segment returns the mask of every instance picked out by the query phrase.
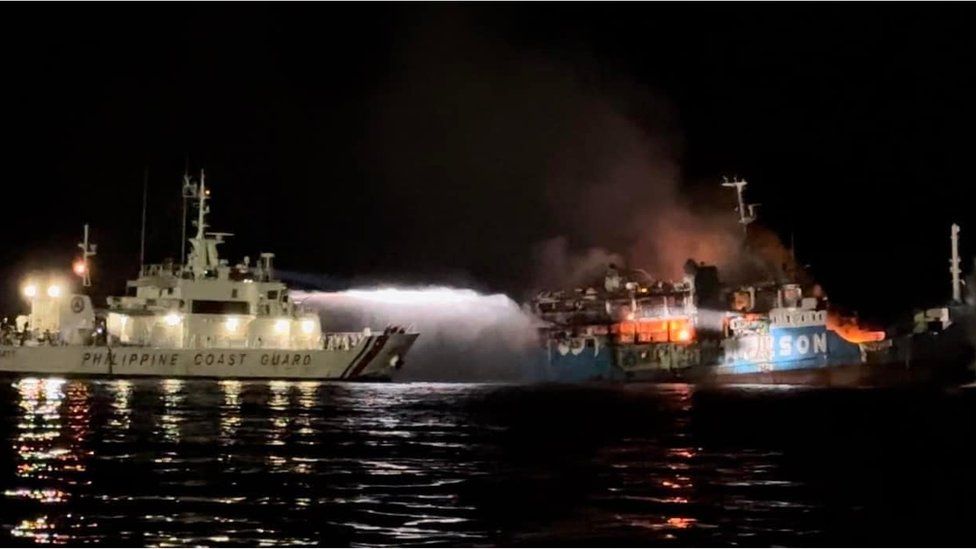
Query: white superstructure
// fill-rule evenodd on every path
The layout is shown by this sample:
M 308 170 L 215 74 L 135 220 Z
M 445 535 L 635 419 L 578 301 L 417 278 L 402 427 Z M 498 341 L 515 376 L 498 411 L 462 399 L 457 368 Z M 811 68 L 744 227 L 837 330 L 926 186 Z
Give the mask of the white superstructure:
M 219 256 L 217 247 L 231 234 L 207 232 L 210 192 L 201 173 L 199 186 L 184 180 L 184 196 L 196 202 L 196 235 L 189 239 L 191 249 L 185 264 L 169 263 L 142 266 L 138 279 L 127 281 L 127 295 L 108 297 L 103 325 L 95 316 L 89 296 L 81 294 L 67 295 L 62 280 L 31 280 L 22 288 L 32 310 L 14 333 L 6 332 L 0 351 L 0 371 L 55 371 L 62 373 L 245 377 L 350 378 L 383 378 L 399 367 L 417 335 L 394 327 L 374 335 L 367 327 L 363 332 L 322 334 L 318 313 L 307 312 L 290 300 L 287 286 L 274 277 L 273 253 L 261 253 L 254 266 L 247 257 L 233 266 Z M 88 281 L 88 258 L 95 250 L 87 241 L 87 225 L 83 260 L 75 265 L 75 273 Z
M 322 337 L 318 314 L 303 313 L 290 300 L 286 285 L 273 277 L 272 253 L 261 253 L 259 262 L 254 266 L 246 256 L 241 263 L 232 266 L 218 256 L 218 246 L 229 233 L 206 233 L 209 193 L 202 175 L 199 187 L 191 188 L 198 207 L 196 236 L 189 239 L 191 250 L 186 264 L 162 264 L 144 265 L 138 278 L 127 283 L 127 296 L 109 297 L 106 327 L 110 341 L 130 345 L 144 345 L 177 349 L 224 348 L 269 348 L 291 350 L 306 350 L 322 348 Z

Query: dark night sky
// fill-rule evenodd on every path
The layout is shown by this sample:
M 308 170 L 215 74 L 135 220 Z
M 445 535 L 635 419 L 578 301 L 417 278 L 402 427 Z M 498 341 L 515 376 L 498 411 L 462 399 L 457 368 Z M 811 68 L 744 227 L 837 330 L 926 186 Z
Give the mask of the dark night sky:
M 8 311 L 22 272 L 43 265 L 68 265 L 83 222 L 91 222 L 100 248 L 98 281 L 116 291 L 137 266 L 141 178 L 145 165 L 150 169 L 149 260 L 178 255 L 178 195 L 185 154 L 194 169 L 205 168 L 215 193 L 213 228 L 238 234 L 226 250 L 233 258 L 267 249 L 277 252 L 279 266 L 293 271 L 349 278 L 462 283 L 521 295 L 530 279 L 534 244 L 572 229 L 573 219 L 551 207 L 555 173 L 565 164 L 577 173 L 593 166 L 559 153 L 608 146 L 606 133 L 575 141 L 576 115 L 591 106 L 579 97 L 599 96 L 654 143 L 662 143 L 679 171 L 681 193 L 716 184 L 722 175 L 745 175 L 765 225 L 787 240 L 794 231 L 800 256 L 837 301 L 868 314 L 888 314 L 947 297 L 948 226 L 954 220 L 962 225 L 964 258 L 976 249 L 976 224 L 969 222 L 976 175 L 973 165 L 976 42 L 967 5 L 803 4 L 548 4 L 438 5 L 5 6 L 0 43 L 3 49 L 2 113 L 4 184 L 2 270 Z M 596 235 L 580 245 L 613 246 Z

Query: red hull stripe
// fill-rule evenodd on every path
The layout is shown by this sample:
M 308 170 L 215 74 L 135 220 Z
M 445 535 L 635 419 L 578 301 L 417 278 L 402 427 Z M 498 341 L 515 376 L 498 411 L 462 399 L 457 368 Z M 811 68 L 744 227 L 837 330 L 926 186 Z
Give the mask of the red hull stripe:
M 350 370 L 356 365 L 358 361 L 371 347 L 372 340 L 372 336 L 369 336 L 364 346 L 344 370 L 339 379 L 345 379 Z
M 378 336 L 366 355 L 362 358 L 350 374 L 349 378 L 356 378 L 361 372 L 376 356 L 384 346 L 389 337 L 388 335 L 381 335 L 383 336 Z

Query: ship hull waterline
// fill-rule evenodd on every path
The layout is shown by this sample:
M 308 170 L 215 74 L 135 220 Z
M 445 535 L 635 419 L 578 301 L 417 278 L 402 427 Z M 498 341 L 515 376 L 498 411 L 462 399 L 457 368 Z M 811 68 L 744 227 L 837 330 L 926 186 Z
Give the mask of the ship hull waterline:
M 769 385 L 786 385 L 827 388 L 887 388 L 915 386 L 956 386 L 972 379 L 972 371 L 963 363 L 938 362 L 934 363 L 917 363 L 910 365 L 903 363 L 865 363 L 833 364 L 828 366 L 733 374 L 703 368 L 689 376 L 694 384 L 704 386 Z
M 246 379 L 333 380 L 386 380 L 402 365 L 403 358 L 416 339 L 418 334 L 397 333 L 364 337 L 358 344 L 347 349 L 288 350 L 244 348 L 173 349 L 127 346 L 0 346 L 0 373 L 77 376 L 82 377 L 144 377 Z
M 909 367 L 904 364 L 893 363 L 889 364 L 851 364 L 746 373 L 723 373 L 711 366 L 694 367 L 684 370 L 664 370 L 635 372 L 628 376 L 622 371 L 616 371 L 607 376 L 597 376 L 580 379 L 569 379 L 552 376 L 545 377 L 547 382 L 574 384 L 580 383 L 613 384 L 688 384 L 703 387 L 715 387 L 749 385 L 784 385 L 823 388 L 877 388 L 919 386 L 952 387 L 970 383 L 974 378 L 972 367 L 962 364 L 939 363 L 935 364 L 915 364 Z
M 601 381 L 628 383 L 688 383 L 698 385 L 794 385 L 821 387 L 889 387 L 909 385 L 929 385 L 952 386 L 972 381 L 974 377 L 973 367 L 976 355 L 966 339 L 954 332 L 940 336 L 918 335 L 891 340 L 878 351 L 857 352 L 857 356 L 843 352 L 813 356 L 806 359 L 765 361 L 725 360 L 711 352 L 707 356 L 691 354 L 681 362 L 668 366 L 658 363 L 643 365 L 621 365 L 618 356 L 627 354 L 626 349 L 647 350 L 648 346 L 604 346 L 594 353 L 587 352 L 555 354 L 549 349 L 541 360 L 548 362 L 545 378 L 550 381 L 571 383 L 576 382 Z M 833 341 L 835 351 L 844 350 Z M 640 354 L 654 355 L 649 351 Z

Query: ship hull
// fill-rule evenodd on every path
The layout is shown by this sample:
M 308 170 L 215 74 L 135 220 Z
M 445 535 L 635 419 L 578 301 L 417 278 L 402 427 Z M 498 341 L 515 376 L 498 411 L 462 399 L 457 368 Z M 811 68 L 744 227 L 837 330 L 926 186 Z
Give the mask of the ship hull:
M 700 342 L 692 346 L 621 344 L 586 346 L 558 353 L 551 344 L 546 351 L 548 380 L 560 382 L 596 381 L 605 380 L 628 382 L 681 382 L 710 385 L 755 384 L 779 384 L 833 387 L 872 387 L 927 384 L 952 385 L 972 381 L 973 346 L 962 329 L 952 329 L 942 334 L 920 334 L 866 344 L 848 343 L 831 331 L 804 328 L 779 330 L 761 339 L 724 340 L 719 345 Z
M 944 360 L 901 362 L 852 363 L 841 364 L 781 363 L 763 370 L 741 371 L 737 372 L 724 369 L 717 365 L 700 365 L 684 368 L 627 371 L 615 366 L 608 366 L 605 361 L 588 365 L 585 360 L 576 358 L 576 368 L 568 369 L 565 364 L 550 366 L 547 377 L 549 381 L 569 383 L 591 381 L 601 381 L 671 383 L 677 382 L 704 385 L 796 385 L 826 387 L 880 387 L 906 385 L 958 385 L 972 380 L 972 372 L 964 361 Z
M 401 365 L 418 334 L 396 334 L 364 336 L 357 344 L 347 349 L 288 350 L 264 349 L 171 349 L 142 347 L 54 346 L 0 346 L 0 373 L 48 374 L 78 376 L 198 378 L 244 378 L 330 380 L 388 380 Z

